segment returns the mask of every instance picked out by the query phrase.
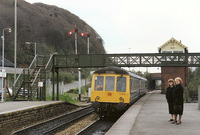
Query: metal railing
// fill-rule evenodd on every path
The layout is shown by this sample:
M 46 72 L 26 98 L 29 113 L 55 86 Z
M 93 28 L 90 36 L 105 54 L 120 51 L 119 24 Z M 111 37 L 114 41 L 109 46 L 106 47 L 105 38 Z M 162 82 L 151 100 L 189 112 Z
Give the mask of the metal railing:
M 53 58 L 55 54 L 56 53 L 53 54 L 50 56 L 45 68 L 46 76 L 47 78 L 46 79 L 51 77 L 49 76 L 53 66 Z
M 40 68 L 37 73 L 32 83 L 31 84 L 31 98 L 35 97 L 37 93 L 38 87 L 38 81 L 40 81 L 41 77 L 40 79 L 41 73 L 42 68 Z
M 175 66 L 179 66 L 195 67 L 199 67 L 200 65 L 200 53 L 137 53 L 135 54 L 89 54 L 69 55 L 55 55 L 54 58 L 54 68 L 78 68 L 99 67 L 114 66 L 123 67 L 150 67 Z
M 13 97 L 17 96 L 16 95 L 20 90 L 21 89 L 24 82 L 29 80 L 29 69 L 25 69 L 27 68 L 23 69 L 23 71 L 19 74 L 12 87 L 13 91 Z
M 37 55 L 37 64 L 35 65 L 40 66 L 45 66 L 47 64 L 49 56 L 43 55 Z
M 28 68 L 29 69 L 23 69 L 21 73 L 19 74 L 14 83 L 12 87 L 13 91 L 13 96 L 16 96 L 17 92 L 20 88 L 25 80 L 24 81 L 25 77 L 25 70 L 29 71 L 28 72 L 28 78 L 29 76 L 29 75 L 33 73 L 35 68 L 36 68 L 37 64 L 37 59 L 38 55 L 35 55 L 35 56 L 30 65 Z
M 29 69 L 34 69 L 36 67 L 37 63 L 37 59 L 38 55 L 35 55 L 35 56 L 31 63 L 29 67 Z
M 29 94 L 28 96 L 30 99 L 31 100 L 35 97 L 38 91 L 38 81 L 46 81 L 47 77 L 50 73 L 53 66 L 53 60 L 55 53 L 50 56 L 36 55 L 32 61 L 30 65 L 27 69 L 23 69 L 23 70 L 18 76 L 13 85 L 13 89 L 14 97 L 13 99 L 17 97 L 17 96 L 20 91 L 21 90 L 25 90 L 25 87 L 28 86 L 28 90 L 27 88 Z
M 53 58 L 53 56 L 56 54 L 52 54 L 49 58 L 49 59 L 46 65 L 45 70 L 50 71 L 53 66 L 53 60 L 52 62 Z
M 45 56 L 40 56 L 39 60 L 38 58 L 38 64 L 36 65 L 42 66 L 43 66 L 43 67 L 39 69 L 33 81 L 30 86 L 31 86 L 32 99 L 34 96 L 35 98 L 38 91 L 38 82 L 41 81 L 46 81 L 47 78 L 46 77 L 50 72 L 53 66 L 53 56 L 56 54 L 52 54 L 47 61 L 47 57 Z
M 18 89 L 19 89 L 19 86 L 20 88 L 23 82 L 23 78 L 24 80 L 23 76 L 23 72 L 24 68 L 20 74 L 19 74 L 12 87 L 13 92 L 13 96 L 15 96 L 17 91 L 15 90 Z

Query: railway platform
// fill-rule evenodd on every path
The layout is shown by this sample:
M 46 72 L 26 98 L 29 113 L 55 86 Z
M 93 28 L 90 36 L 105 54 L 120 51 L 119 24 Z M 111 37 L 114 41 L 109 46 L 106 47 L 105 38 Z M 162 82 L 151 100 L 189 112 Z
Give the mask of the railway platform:
M 58 103 L 62 101 L 16 101 L 16 102 L 11 101 L 9 102 L 0 102 L 0 115 L 3 114 L 9 113 L 13 112 L 20 111 L 33 108 L 40 107 L 46 105 L 48 105 Z
M 107 135 L 171 135 L 169 134 L 178 135 L 199 135 L 200 133 L 200 111 L 198 108 L 198 104 L 196 103 L 185 103 L 184 106 L 184 110 L 182 119 L 182 123 L 181 125 L 177 125 L 171 124 L 171 123 L 167 121 L 170 119 L 170 115 L 168 113 L 168 106 L 164 94 L 159 94 L 162 92 L 160 91 L 151 91 L 153 92 L 148 92 L 145 96 L 141 98 L 124 113 L 106 134 Z
M 62 101 L 19 101 L 15 102 L 1 102 L 0 105 L 0 135 L 2 134 L 4 135 L 11 134 L 15 131 L 42 121 L 58 116 L 62 114 L 67 113 L 76 109 L 80 107 L 80 106 L 73 105 L 69 103 Z

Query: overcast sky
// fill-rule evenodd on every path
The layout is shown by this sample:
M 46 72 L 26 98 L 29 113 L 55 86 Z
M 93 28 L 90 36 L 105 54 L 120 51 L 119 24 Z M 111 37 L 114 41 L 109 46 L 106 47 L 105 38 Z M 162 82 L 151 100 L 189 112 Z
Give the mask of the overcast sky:
M 178 40 L 181 40 L 184 45 L 188 46 L 189 52 L 200 52 L 199 41 L 200 43 L 200 0 L 25 0 L 30 3 L 39 2 L 48 4 L 53 5 L 66 9 L 75 14 L 84 20 L 98 32 L 103 39 L 105 43 L 105 48 L 108 53 L 129 53 L 129 51 L 132 53 L 141 53 L 146 52 L 156 53 L 158 52 L 157 48 L 163 44 L 172 37 Z

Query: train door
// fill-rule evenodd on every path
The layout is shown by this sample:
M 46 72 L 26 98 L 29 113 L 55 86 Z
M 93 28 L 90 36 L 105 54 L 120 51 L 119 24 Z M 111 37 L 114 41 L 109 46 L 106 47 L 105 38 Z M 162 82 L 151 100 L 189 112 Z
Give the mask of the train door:
M 139 93 L 141 96 L 142 90 L 142 80 L 139 80 L 139 86 L 140 84 L 139 89 Z

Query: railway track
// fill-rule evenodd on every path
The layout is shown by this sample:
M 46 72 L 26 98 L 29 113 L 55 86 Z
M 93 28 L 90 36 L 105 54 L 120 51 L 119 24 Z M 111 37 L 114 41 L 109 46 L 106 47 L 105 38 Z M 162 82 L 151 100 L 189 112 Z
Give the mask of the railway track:
M 117 120 L 119 118 L 115 118 L 113 119 L 99 119 L 82 130 L 75 135 L 104 135 L 112 126 Z
M 64 114 L 60 116 L 44 121 L 31 126 L 25 128 L 17 131 L 13 132 L 14 135 L 20 135 L 24 134 L 29 135 L 34 135 L 38 134 L 43 135 L 51 135 L 63 130 L 73 123 L 77 121 L 83 117 L 88 115 L 94 112 L 94 108 L 93 110 L 92 106 L 88 106 L 83 108 L 82 108 L 66 114 Z

